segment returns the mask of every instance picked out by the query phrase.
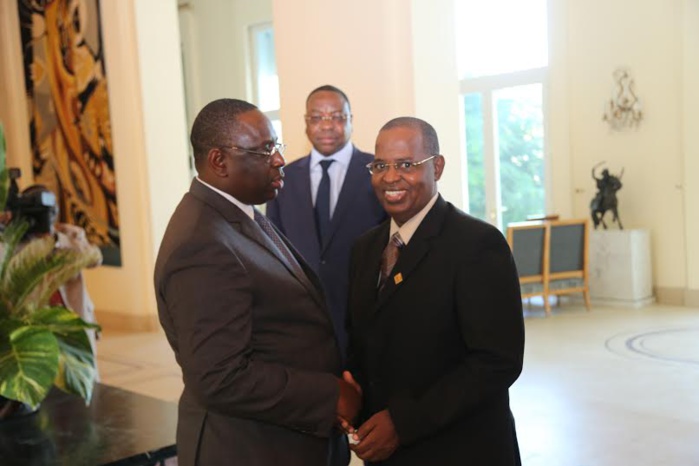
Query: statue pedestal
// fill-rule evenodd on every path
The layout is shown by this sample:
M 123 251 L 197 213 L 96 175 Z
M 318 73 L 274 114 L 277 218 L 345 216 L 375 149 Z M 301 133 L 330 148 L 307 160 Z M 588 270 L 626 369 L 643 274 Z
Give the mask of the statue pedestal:
M 652 273 L 650 247 L 650 236 L 648 230 L 642 229 L 632 230 L 595 230 L 591 232 L 589 256 L 589 279 L 590 295 L 593 303 L 602 305 L 632 307 L 636 308 L 644 306 L 654 302 L 652 286 Z

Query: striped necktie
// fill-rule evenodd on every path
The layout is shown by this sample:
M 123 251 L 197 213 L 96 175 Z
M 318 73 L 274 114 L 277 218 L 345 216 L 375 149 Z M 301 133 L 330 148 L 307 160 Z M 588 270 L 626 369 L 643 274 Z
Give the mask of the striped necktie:
M 383 288 L 386 281 L 394 267 L 398 259 L 400 251 L 404 244 L 399 232 L 392 235 L 381 256 L 381 274 L 379 284 L 379 288 Z

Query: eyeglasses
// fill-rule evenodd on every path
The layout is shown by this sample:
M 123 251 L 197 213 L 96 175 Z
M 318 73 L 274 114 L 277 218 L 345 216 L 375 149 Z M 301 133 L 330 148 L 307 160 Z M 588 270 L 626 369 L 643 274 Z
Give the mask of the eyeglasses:
M 307 123 L 313 125 L 317 125 L 324 121 L 328 121 L 334 124 L 340 124 L 345 122 L 352 116 L 347 114 L 333 114 L 331 115 L 305 115 L 304 117 Z
M 221 146 L 222 148 L 233 149 L 252 154 L 262 157 L 266 160 L 269 160 L 276 152 L 283 156 L 283 154 L 286 148 L 286 145 L 279 143 L 269 143 L 263 149 L 257 148 L 250 149 L 232 145 L 230 146 Z
M 425 159 L 418 161 L 401 161 L 393 163 L 389 163 L 381 161 L 375 161 L 366 165 L 366 167 L 372 175 L 382 174 L 388 171 L 389 167 L 393 167 L 398 173 L 404 174 L 408 174 L 414 171 L 415 167 L 423 164 L 437 157 L 437 155 L 433 155 Z

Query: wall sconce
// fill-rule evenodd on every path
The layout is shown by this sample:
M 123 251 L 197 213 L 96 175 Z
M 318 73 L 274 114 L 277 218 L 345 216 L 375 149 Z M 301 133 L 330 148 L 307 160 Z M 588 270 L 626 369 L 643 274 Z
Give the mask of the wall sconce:
M 642 119 L 643 115 L 640 102 L 634 91 L 634 82 L 627 71 L 623 69 L 617 69 L 613 74 L 613 78 L 615 82 L 615 89 L 612 97 L 607 104 L 602 119 L 610 124 L 610 127 L 615 130 L 620 130 L 638 126 Z

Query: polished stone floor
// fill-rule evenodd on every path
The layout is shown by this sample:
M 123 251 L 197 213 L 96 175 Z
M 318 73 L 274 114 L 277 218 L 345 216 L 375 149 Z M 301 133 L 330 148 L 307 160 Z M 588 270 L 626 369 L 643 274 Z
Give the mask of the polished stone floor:
M 512 407 L 516 420 L 524 466 L 684 466 L 699 465 L 699 309 L 654 305 L 640 309 L 594 308 L 590 313 L 573 303 L 553 308 L 553 316 L 545 317 L 541 308 L 533 306 L 525 313 L 527 337 L 525 363 L 522 375 L 511 390 Z M 163 334 L 125 334 L 106 332 L 98 344 L 98 357 L 102 382 L 163 399 L 176 401 L 182 388 L 180 373 Z M 352 466 L 362 463 L 354 460 Z

